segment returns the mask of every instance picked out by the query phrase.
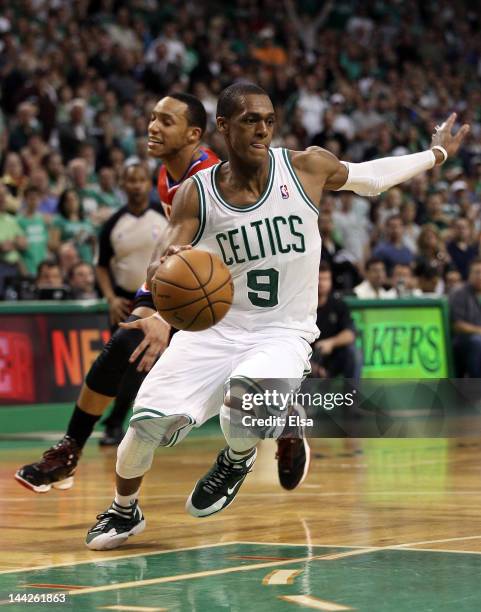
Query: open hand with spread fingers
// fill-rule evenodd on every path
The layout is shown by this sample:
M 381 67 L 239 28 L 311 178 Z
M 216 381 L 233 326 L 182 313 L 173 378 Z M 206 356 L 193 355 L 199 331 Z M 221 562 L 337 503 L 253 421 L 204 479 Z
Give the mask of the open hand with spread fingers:
M 157 312 L 152 316 L 128 322 L 122 322 L 118 325 L 124 329 L 140 329 L 144 334 L 144 338 L 130 356 L 129 362 L 134 363 L 142 354 L 142 358 L 137 367 L 138 372 L 146 371 L 150 370 L 159 356 L 165 349 L 169 343 L 170 333 L 170 325 L 163 320 Z
M 431 146 L 435 154 L 437 164 L 442 164 L 449 157 L 455 156 L 459 149 L 465 137 L 468 133 L 470 129 L 470 125 L 464 124 L 453 136 L 452 131 L 457 117 L 457 113 L 452 113 L 447 120 L 440 125 L 435 127 L 435 131 L 432 137 Z

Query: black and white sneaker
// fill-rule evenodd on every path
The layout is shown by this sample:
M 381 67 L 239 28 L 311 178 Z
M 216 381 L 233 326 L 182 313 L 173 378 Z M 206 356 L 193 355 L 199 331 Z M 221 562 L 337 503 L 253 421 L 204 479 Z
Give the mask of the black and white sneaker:
M 88 531 L 86 538 L 86 546 L 93 550 L 105 550 L 117 548 L 125 542 L 130 536 L 140 534 L 145 528 L 146 522 L 137 501 L 129 508 L 118 505 L 114 501 L 108 509 L 96 517 L 98 522 Z
M 186 503 L 186 509 L 193 517 L 206 517 L 220 511 L 229 505 L 234 499 L 244 479 L 251 470 L 256 458 L 256 448 L 242 460 L 234 462 L 227 456 L 228 446 L 220 452 L 214 465 L 208 473 L 197 482 Z
M 53 486 L 55 489 L 66 490 L 73 486 L 76 467 L 81 455 L 81 450 L 75 440 L 66 434 L 57 444 L 44 452 L 41 459 L 37 462 L 25 465 L 18 470 L 15 475 L 15 479 L 23 486 L 37 493 L 47 493 Z

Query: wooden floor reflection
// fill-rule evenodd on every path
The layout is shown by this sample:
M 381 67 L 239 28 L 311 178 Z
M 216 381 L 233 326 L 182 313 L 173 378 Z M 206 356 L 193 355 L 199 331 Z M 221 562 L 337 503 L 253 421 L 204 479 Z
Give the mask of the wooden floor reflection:
M 88 550 L 83 543 L 86 531 L 95 521 L 95 516 L 109 505 L 112 496 L 115 450 L 100 450 L 93 441 L 89 444 L 78 471 L 74 488 L 40 495 L 29 492 L 14 481 L 13 474 L 19 465 L 37 458 L 44 446 L 8 443 L 0 445 L 0 507 L 2 539 L 0 571 L 115 557 L 121 555 L 230 542 L 255 542 L 358 547 L 389 547 L 405 545 L 421 549 L 481 552 L 481 531 L 479 527 L 479 509 L 481 505 L 481 439 L 359 440 L 316 440 L 312 442 L 313 458 L 309 475 L 301 487 L 293 492 L 282 491 L 277 481 L 274 442 L 262 442 L 254 471 L 249 475 L 233 505 L 225 511 L 209 519 L 194 519 L 184 512 L 184 503 L 196 480 L 210 467 L 223 441 L 219 438 L 191 438 L 174 448 L 160 450 L 142 488 L 141 505 L 147 520 L 147 530 L 116 551 L 97 553 Z

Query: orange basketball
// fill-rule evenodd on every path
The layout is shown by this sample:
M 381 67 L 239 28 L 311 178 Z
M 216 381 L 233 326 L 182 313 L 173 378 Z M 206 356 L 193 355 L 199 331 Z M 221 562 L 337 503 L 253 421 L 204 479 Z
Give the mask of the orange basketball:
M 204 251 L 194 249 L 182 251 L 175 255 L 170 256 L 158 268 L 152 280 L 152 289 L 153 299 L 158 311 L 166 321 L 174 327 L 181 330 L 198 331 L 204 330 L 218 323 L 227 313 L 232 303 L 234 291 L 231 275 L 228 269 L 217 255 Z

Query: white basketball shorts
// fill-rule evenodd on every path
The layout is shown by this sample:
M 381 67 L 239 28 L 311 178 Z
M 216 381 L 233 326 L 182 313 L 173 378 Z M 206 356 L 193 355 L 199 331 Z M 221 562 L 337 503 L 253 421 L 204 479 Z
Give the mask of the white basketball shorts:
M 311 349 L 309 343 L 299 336 L 277 329 L 259 333 L 239 331 L 235 338 L 223 336 L 215 327 L 201 332 L 178 332 L 145 379 L 135 400 L 131 422 L 165 416 L 182 415 L 188 418 L 190 424 L 183 433 L 183 438 L 192 427 L 198 427 L 211 417 L 218 415 L 224 399 L 224 385 L 232 377 L 243 377 L 253 379 L 270 379 L 279 378 L 300 381 L 310 370 L 310 359 Z

